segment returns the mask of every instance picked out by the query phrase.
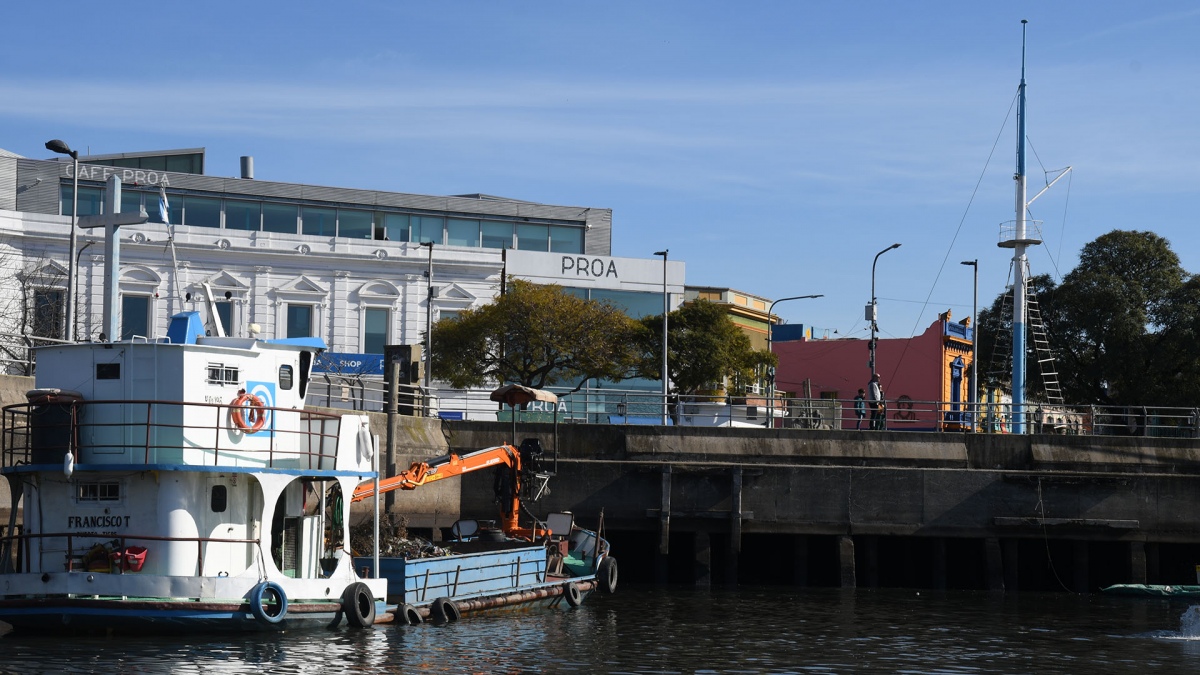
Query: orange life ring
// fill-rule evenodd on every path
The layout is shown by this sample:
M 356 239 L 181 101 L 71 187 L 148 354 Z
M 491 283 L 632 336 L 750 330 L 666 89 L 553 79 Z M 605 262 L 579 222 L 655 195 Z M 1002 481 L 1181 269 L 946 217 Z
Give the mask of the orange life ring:
M 231 402 L 231 418 L 234 426 L 248 434 L 256 433 L 264 427 L 266 420 L 266 413 L 262 399 L 250 393 L 242 393 Z

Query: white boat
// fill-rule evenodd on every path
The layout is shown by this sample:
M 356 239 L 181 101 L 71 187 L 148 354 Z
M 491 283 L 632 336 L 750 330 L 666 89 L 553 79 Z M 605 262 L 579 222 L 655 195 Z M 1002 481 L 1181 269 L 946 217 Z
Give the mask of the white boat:
M 348 502 L 324 503 L 328 491 L 349 495 L 359 483 L 373 477 L 374 442 L 365 416 L 326 414 L 303 409 L 314 355 L 325 346 L 317 339 L 267 340 L 206 336 L 198 312 L 173 316 L 165 341 L 133 340 L 51 346 L 38 350 L 37 389 L 29 393 L 29 403 L 7 406 L 3 416 L 3 473 L 13 494 L 11 533 L 20 507 L 24 529 L 4 539 L 0 557 L 0 619 L 18 629 L 75 627 L 104 629 L 189 628 L 281 629 L 305 625 L 372 625 L 388 593 L 384 579 L 360 578 L 342 547 L 349 541 Z

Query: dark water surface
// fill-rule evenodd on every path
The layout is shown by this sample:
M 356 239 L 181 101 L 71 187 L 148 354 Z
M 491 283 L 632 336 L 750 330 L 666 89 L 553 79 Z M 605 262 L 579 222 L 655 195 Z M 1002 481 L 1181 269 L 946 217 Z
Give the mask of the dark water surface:
M 1051 673 L 1200 673 L 1200 609 L 1183 602 L 1058 594 L 1018 594 L 994 596 L 983 593 L 770 588 L 698 589 L 624 586 L 615 596 L 593 595 L 583 607 L 570 611 L 470 618 L 449 626 L 379 627 L 374 630 L 226 636 L 214 635 L 94 638 L 8 634 L 0 638 L 0 672 L 233 673 L 419 672 L 424 673 Z

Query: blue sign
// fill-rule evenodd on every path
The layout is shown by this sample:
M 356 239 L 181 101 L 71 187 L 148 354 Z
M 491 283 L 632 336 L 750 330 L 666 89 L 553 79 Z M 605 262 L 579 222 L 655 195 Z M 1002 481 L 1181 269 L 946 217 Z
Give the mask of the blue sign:
M 318 357 L 313 367 L 313 372 L 349 375 L 375 375 L 384 376 L 383 354 L 322 352 Z
M 273 436 L 273 415 L 270 408 L 277 407 L 275 383 L 271 382 L 248 381 L 246 383 L 246 391 L 259 399 L 267 410 L 263 410 L 264 423 L 262 429 L 259 433 L 265 436 Z

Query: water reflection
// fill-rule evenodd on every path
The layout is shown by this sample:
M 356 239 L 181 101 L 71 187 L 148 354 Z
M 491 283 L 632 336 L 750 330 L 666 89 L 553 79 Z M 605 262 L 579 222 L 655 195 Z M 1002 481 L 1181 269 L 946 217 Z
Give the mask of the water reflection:
M 1194 671 L 1200 668 L 1200 608 L 1167 601 L 1066 595 L 813 590 L 758 588 L 700 590 L 689 588 L 625 587 L 617 596 L 593 597 L 579 610 L 476 617 L 442 627 L 380 627 L 374 630 L 226 636 L 70 638 L 13 633 L 0 638 L 0 672 L 59 672 L 63 671 L 225 673 L 268 670 L 273 673 L 376 672 L 485 673 L 841 673 L 852 672 L 985 673 Z

